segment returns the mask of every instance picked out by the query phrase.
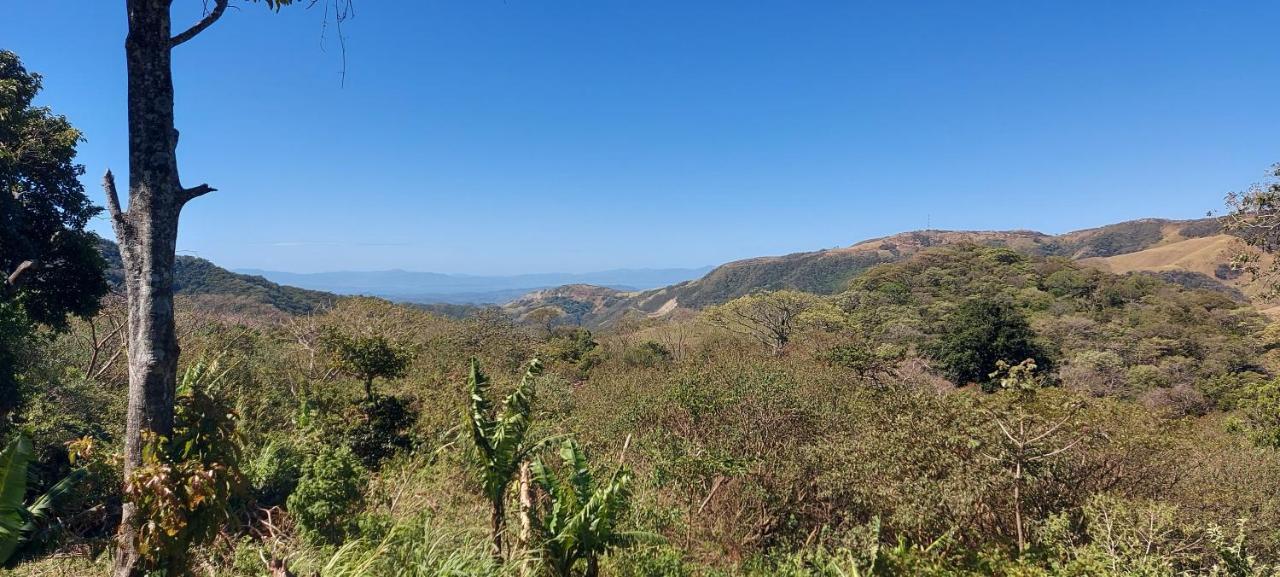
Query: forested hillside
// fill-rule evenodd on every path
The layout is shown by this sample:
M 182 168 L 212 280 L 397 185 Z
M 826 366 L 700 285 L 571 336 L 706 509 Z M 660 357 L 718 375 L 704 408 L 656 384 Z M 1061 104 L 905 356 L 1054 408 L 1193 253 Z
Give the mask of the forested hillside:
M 339 298 L 334 294 L 276 284 L 262 277 L 234 273 L 198 257 L 180 255 L 176 257 L 175 288 L 177 292 L 208 308 L 239 314 L 276 314 L 280 313 L 299 314 L 316 312 L 333 304 Z M 122 290 L 123 276 L 121 257 L 115 243 L 102 239 L 99 243 L 100 250 L 107 263 L 106 277 L 118 290 Z
M 916 231 L 865 241 L 843 248 L 735 261 L 715 268 L 703 278 L 656 290 L 631 293 L 600 288 L 587 299 L 576 299 L 573 292 L 554 289 L 532 293 L 507 304 L 507 310 L 520 317 L 540 308 L 551 307 L 565 312 L 564 319 L 590 326 L 603 326 L 624 318 L 665 316 L 683 309 L 698 310 L 758 291 L 789 289 L 828 295 L 844 290 L 855 277 L 874 265 L 900 261 L 928 248 L 969 243 L 1006 248 L 1034 256 L 1059 256 L 1075 259 L 1099 259 L 1134 253 L 1183 241 L 1220 235 L 1218 223 L 1212 219 L 1182 221 L 1143 219 L 1054 236 L 1030 231 Z M 1219 286 L 1229 291 L 1226 285 L 1194 268 L 1165 267 L 1169 270 L 1192 273 L 1168 277 L 1198 286 Z M 1225 252 L 1214 253 L 1216 264 L 1224 263 Z M 607 293 L 609 298 L 598 298 L 598 293 Z

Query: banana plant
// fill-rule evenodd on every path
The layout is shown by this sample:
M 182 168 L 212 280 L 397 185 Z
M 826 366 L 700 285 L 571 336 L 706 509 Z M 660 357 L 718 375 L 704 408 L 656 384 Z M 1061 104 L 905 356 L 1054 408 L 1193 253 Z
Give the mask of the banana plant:
M 542 369 L 541 363 L 535 358 L 529 365 L 521 381 L 499 408 L 490 399 L 490 380 L 480 369 L 478 361 L 472 358 L 468 378 L 468 385 L 470 396 L 467 419 L 474 443 L 479 453 L 483 490 L 492 507 L 491 527 L 492 533 L 492 554 L 500 560 L 503 555 L 503 536 L 505 525 L 507 493 L 519 468 L 542 443 L 529 442 L 528 435 L 532 422 L 532 401 L 534 382 Z
M 84 467 L 77 469 L 27 506 L 23 500 L 27 489 L 28 467 L 35 455 L 31 440 L 20 433 L 0 453 L 0 564 L 5 564 L 22 548 L 32 543 L 41 529 L 47 526 L 54 513 L 55 504 L 68 494 L 72 489 L 86 474 Z
M 565 472 L 559 475 L 540 457 L 533 462 L 532 469 L 534 480 L 546 497 L 540 511 L 535 511 L 533 525 L 542 542 L 542 556 L 550 571 L 557 577 L 570 577 L 580 561 L 585 563 L 584 577 L 598 577 L 598 558 L 615 548 L 628 545 L 644 534 L 619 530 L 629 504 L 632 476 L 620 466 L 605 484 L 598 485 L 591 472 L 586 455 L 574 440 L 567 439 L 562 442 L 559 453 Z

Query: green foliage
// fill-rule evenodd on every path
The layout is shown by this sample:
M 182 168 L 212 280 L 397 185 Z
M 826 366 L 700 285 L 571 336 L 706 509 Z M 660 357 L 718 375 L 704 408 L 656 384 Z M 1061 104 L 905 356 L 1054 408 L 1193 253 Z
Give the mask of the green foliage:
M 357 335 L 347 334 L 329 326 L 324 335 L 323 341 L 332 358 L 335 367 L 352 377 L 360 379 L 364 384 L 367 402 L 374 402 L 373 382 L 375 378 L 394 379 L 404 376 L 414 355 L 408 347 L 392 342 L 383 335 Z
M 481 371 L 477 359 L 471 359 L 467 381 L 470 400 L 466 416 L 470 436 L 478 453 L 482 490 L 492 509 L 491 532 L 495 554 L 502 554 L 501 534 L 505 526 L 505 504 L 507 491 L 519 468 L 540 445 L 527 438 L 532 424 L 532 402 L 536 377 L 541 373 L 542 365 L 537 359 L 531 361 L 521 381 L 498 408 L 489 398 L 491 385 L 487 376 Z
M 623 352 L 622 360 L 627 366 L 637 368 L 655 368 L 669 364 L 673 358 L 672 352 L 663 344 L 653 341 L 646 341 L 637 345 L 629 347 Z
M 1230 193 L 1225 200 L 1230 211 L 1223 219 L 1223 230 L 1243 239 L 1250 249 L 1234 253 L 1231 263 L 1236 270 L 1250 273 L 1255 280 L 1261 280 L 1267 289 L 1263 298 L 1274 298 L 1280 291 L 1280 260 L 1264 258 L 1264 255 L 1274 255 L 1280 248 L 1280 236 L 1275 227 L 1280 220 L 1280 163 L 1269 169 L 1266 181 L 1255 184 L 1245 191 Z
M 906 358 L 906 350 L 900 346 L 885 344 L 878 345 L 868 339 L 858 338 L 850 342 L 834 346 L 823 353 L 820 357 L 830 364 L 850 369 L 863 378 L 878 382 L 893 376 L 896 365 Z
M 368 469 L 377 470 L 385 460 L 399 452 L 411 449 L 413 441 L 410 435 L 410 429 L 417 419 L 417 413 L 406 400 L 395 396 L 376 395 L 371 399 L 363 400 L 359 406 L 359 421 L 349 432 L 351 449 Z
M 24 548 L 40 543 L 39 534 L 49 523 L 57 505 L 85 475 L 84 469 L 77 469 L 28 505 L 24 505 L 24 499 L 27 488 L 27 471 L 34 455 L 31 441 L 25 435 L 19 434 L 8 443 L 0 454 L 0 564 L 5 564 Z
M 25 310 L 16 302 L 0 300 L 0 420 L 0 432 L 7 428 L 9 415 L 20 403 L 19 373 L 28 363 L 32 341 L 35 337 L 35 327 L 27 318 Z
M 663 544 L 616 549 L 598 561 L 601 574 L 622 576 L 835 575 L 1095 576 L 1244 574 L 1270 570 L 1280 556 L 1279 451 L 1265 441 L 1276 355 L 1255 311 L 1216 294 L 1183 288 L 1149 276 L 1116 276 L 1068 262 L 989 247 L 947 245 L 868 271 L 839 296 L 817 299 L 781 356 L 693 319 L 638 319 L 589 333 L 562 326 L 543 334 L 489 309 L 459 321 L 374 299 L 344 299 L 317 317 L 250 319 L 178 303 L 185 365 L 215 350 L 233 367 L 218 389 L 240 417 L 253 499 L 230 502 L 237 519 L 219 522 L 228 539 L 192 548 L 191 565 L 247 577 L 264 572 L 257 554 L 286 557 L 298 575 L 511 575 L 556 555 L 512 554 L 497 562 L 482 536 L 515 520 L 511 485 L 521 466 L 510 446 L 537 447 L 529 439 L 572 437 L 599 454 L 616 453 L 630 434 L 627 513 L 622 527 L 663 537 Z M 22 410 L 45 462 L 69 439 L 90 435 L 108 456 L 118 443 L 123 365 L 87 380 L 92 329 L 74 319 L 65 334 L 33 334 L 22 385 L 34 395 Z M 919 358 L 972 295 L 1011 305 L 1046 350 L 1063 352 L 1056 368 L 1006 359 L 984 376 L 1003 391 L 983 396 L 952 390 Z M 420 413 L 414 426 L 367 427 L 369 446 L 387 448 L 408 432 L 416 450 L 383 461 L 375 476 L 361 462 L 357 429 L 377 420 L 353 399 L 350 379 L 333 378 L 322 327 L 350 335 L 383 335 L 388 342 L 421 352 L 390 392 Z M 23 559 L 18 576 L 104 574 L 108 569 L 81 554 L 109 543 L 118 492 L 78 490 L 58 523 L 58 555 Z M 561 507 L 534 482 L 535 522 L 566 516 L 579 494 L 566 479 L 588 468 L 600 490 L 612 468 L 575 467 L 548 453 L 543 462 L 572 499 Z M 478 373 L 463 388 L 438 385 L 468 379 L 466 359 L 507 374 L 537 352 L 553 374 L 537 380 L 536 407 L 529 382 L 492 384 Z M 453 446 L 462 405 L 473 452 L 434 449 Z M 236 506 L 283 502 L 289 507 L 269 521 Z M 41 468 L 32 490 L 44 490 L 66 470 Z M 482 480 L 502 478 L 498 516 Z M 1200 394 L 1200 411 L 1165 410 Z M 119 481 L 93 474 L 88 480 L 117 489 Z M 1208 529 L 1214 523 L 1229 527 L 1218 541 Z M 497 458 L 486 460 L 476 428 Z M 592 359 L 589 374 L 576 371 L 582 359 Z M 1025 550 L 1017 552 L 1018 528 L 1025 531 Z M 1251 519 L 1236 535 L 1231 522 Z
M 185 370 L 178 385 L 173 436 L 167 438 L 148 431 L 143 434 L 142 462 L 125 481 L 124 494 L 137 509 L 136 548 L 149 567 L 185 567 L 190 547 L 209 542 L 231 517 L 230 502 L 243 491 L 243 477 L 240 470 L 241 442 L 237 433 L 237 416 L 219 390 L 227 374 L 216 361 L 209 364 L 197 363 Z
M 611 555 L 612 561 L 610 569 L 606 574 L 621 577 L 689 577 L 693 575 L 693 568 L 684 559 L 679 549 L 669 545 L 657 546 L 635 546 L 617 551 Z
M 201 258 L 183 255 L 175 259 L 175 292 L 186 295 L 221 295 L 269 306 L 288 314 L 305 314 L 317 312 L 331 306 L 337 297 L 333 294 L 277 284 L 262 277 L 231 272 Z
M 64 116 L 55 115 L 50 109 L 32 105 L 42 85 L 41 77 L 26 70 L 15 53 L 0 49 L 0 419 L 7 418 L 20 403 L 16 382 L 27 338 L 38 324 L 65 330 L 68 316 L 88 317 L 98 311 L 99 301 L 108 289 L 103 270 L 105 265 L 96 250 L 96 236 L 84 228 L 100 210 L 92 205 L 78 179 L 85 169 L 74 162 L 77 145 L 83 138 Z
M 350 542 L 338 549 L 322 566 L 319 573 L 325 577 L 443 577 L 447 576 L 488 577 L 514 577 L 519 574 L 518 564 L 502 564 L 487 553 L 483 545 L 465 535 L 454 534 L 440 529 L 441 521 L 425 516 L 417 516 L 394 526 L 381 539 L 371 541 L 363 539 Z
M 1270 564 L 1259 561 L 1245 546 L 1246 537 L 1244 521 L 1238 521 L 1235 536 L 1228 539 L 1223 528 L 1217 525 L 1211 526 L 1208 531 L 1208 539 L 1218 557 L 1218 562 L 1214 564 L 1208 574 L 1212 577 L 1280 577 L 1280 564 Z
M 289 496 L 293 493 L 301 479 L 304 459 L 292 442 L 285 439 L 271 439 L 245 467 L 245 473 L 257 505 L 268 507 L 284 505 Z
M 102 261 L 95 249 L 95 236 L 83 229 L 100 210 L 92 205 L 78 179 L 84 167 L 74 163 L 76 145 L 83 139 L 80 132 L 63 117 L 31 104 L 41 88 L 41 76 L 27 72 L 14 52 L 0 50 L 0 277 L 0 301 L 20 297 L 22 305 L 32 322 L 63 328 L 68 314 L 83 316 L 96 312 L 99 298 L 107 292 Z M 28 260 L 32 266 L 11 287 L 6 279 Z
M 988 384 L 993 373 L 997 372 L 999 362 L 1019 363 L 1030 358 L 1039 366 L 1047 368 L 1050 364 L 1048 356 L 1039 344 L 1025 316 L 1008 303 L 1003 301 L 979 298 L 967 301 L 948 317 L 939 337 L 929 348 L 929 353 L 943 375 L 956 384 L 962 386 L 973 383 Z
M 546 345 L 545 357 L 551 362 L 562 363 L 571 367 L 578 377 L 585 377 L 593 367 L 599 363 L 602 357 L 597 349 L 598 344 L 589 330 L 579 327 L 571 327 L 561 326 L 552 329 Z
M 556 577 L 571 577 L 579 563 L 584 564 L 585 577 L 595 577 L 598 573 L 598 559 L 615 548 L 627 546 L 634 536 L 621 530 L 622 520 L 628 509 L 631 492 L 631 474 L 620 468 L 604 483 L 598 484 L 591 472 L 587 457 L 575 441 L 566 438 L 562 443 L 559 453 L 563 471 L 558 473 L 541 458 L 535 459 L 532 465 L 533 478 L 547 497 L 547 503 L 533 513 L 533 524 L 542 547 L 542 559 Z
M 1280 379 L 1251 383 L 1239 389 L 1235 394 L 1233 404 L 1243 416 L 1247 432 L 1254 442 L 1262 446 L 1280 449 Z
M 345 446 L 323 445 L 306 464 L 296 488 L 287 500 L 288 511 L 298 524 L 302 535 L 311 543 L 324 544 L 339 544 L 357 531 L 355 515 L 359 509 L 363 490 L 368 481 L 368 474 L 356 456 Z
M 714 325 L 734 333 L 748 337 L 762 344 L 775 355 L 781 355 L 797 331 L 805 326 L 809 315 L 827 312 L 823 302 L 817 295 L 791 290 L 782 290 L 774 292 L 763 292 L 747 295 L 706 310 L 703 317 Z

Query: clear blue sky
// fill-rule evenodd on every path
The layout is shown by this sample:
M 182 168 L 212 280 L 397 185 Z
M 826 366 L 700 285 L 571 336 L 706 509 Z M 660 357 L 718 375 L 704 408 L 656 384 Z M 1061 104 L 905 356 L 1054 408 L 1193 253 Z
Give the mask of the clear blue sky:
M 211 30 L 175 52 L 181 165 L 187 185 L 207 181 L 221 190 L 191 204 L 184 217 L 179 248 L 226 266 L 301 271 L 398 268 L 461 273 L 505 273 L 716 264 L 737 258 L 818 249 L 917 228 L 1069 230 L 1147 216 L 1191 218 L 1219 205 L 1223 194 L 1259 179 L 1280 154 L 1280 48 L 1275 42 L 1280 6 L 1276 2 L 1138 1 L 875 2 L 774 0 L 356 0 L 357 16 L 345 25 L 348 47 L 345 87 L 332 29 L 322 50 L 320 10 L 290 9 L 278 15 L 244 1 Z M 41 102 L 68 116 L 87 134 L 80 157 L 94 199 L 103 169 L 125 170 L 124 0 L 5 1 L 0 17 L 0 47 L 14 50 L 47 80 Z M 201 0 L 174 0 L 179 20 L 198 16 Z

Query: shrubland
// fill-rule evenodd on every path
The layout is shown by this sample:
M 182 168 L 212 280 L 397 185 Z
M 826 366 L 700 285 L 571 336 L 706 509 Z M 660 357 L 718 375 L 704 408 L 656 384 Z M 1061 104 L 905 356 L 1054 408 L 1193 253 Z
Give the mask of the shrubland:
M 107 337 L 123 303 L 110 297 L 90 320 L 72 320 L 64 331 L 42 330 L 24 350 L 24 408 L 4 433 L 30 435 L 34 455 L 27 495 L 39 495 L 81 466 L 88 472 L 61 504 L 45 543 L 14 559 L 15 575 L 99 574 L 106 569 L 124 486 L 145 504 L 148 487 L 188 497 L 156 504 L 148 518 L 175 530 L 155 546 L 183 548 L 183 564 L 199 574 L 260 575 L 283 559 L 295 574 L 346 575 L 1059 575 L 1273 575 L 1280 556 L 1279 382 L 1273 376 L 1274 326 L 1248 306 L 1213 291 L 1187 289 L 1150 276 L 1105 274 L 1059 258 L 1030 256 L 999 248 L 966 245 L 925 250 L 905 262 L 875 266 L 833 296 L 761 293 L 690 319 L 629 319 L 605 330 L 519 324 L 490 308 L 457 320 L 375 299 L 349 298 L 310 315 L 244 318 L 181 301 L 178 322 L 190 401 L 180 402 L 181 437 L 158 446 L 149 486 L 121 478 L 112 460 L 122 436 L 124 371 L 117 337 Z M 788 311 L 784 342 L 725 327 L 725 315 L 738 310 L 737 323 L 776 319 L 773 311 Z

